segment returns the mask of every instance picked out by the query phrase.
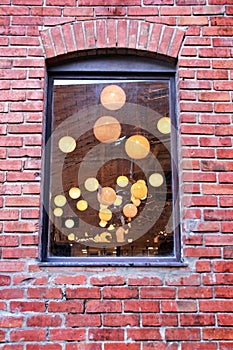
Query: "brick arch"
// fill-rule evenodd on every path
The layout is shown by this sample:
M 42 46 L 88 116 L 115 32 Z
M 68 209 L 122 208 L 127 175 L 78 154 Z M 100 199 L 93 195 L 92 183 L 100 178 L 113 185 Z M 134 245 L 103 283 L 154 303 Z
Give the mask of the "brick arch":
M 72 22 L 50 28 L 40 32 L 46 60 L 69 54 L 82 55 L 87 51 L 108 50 L 122 51 L 122 49 L 131 50 L 135 52 L 144 51 L 159 56 L 163 56 L 170 60 L 175 60 L 178 56 L 179 52 L 185 32 L 177 28 L 170 27 L 165 25 L 135 20 L 111 19 L 100 19 L 100 20 Z

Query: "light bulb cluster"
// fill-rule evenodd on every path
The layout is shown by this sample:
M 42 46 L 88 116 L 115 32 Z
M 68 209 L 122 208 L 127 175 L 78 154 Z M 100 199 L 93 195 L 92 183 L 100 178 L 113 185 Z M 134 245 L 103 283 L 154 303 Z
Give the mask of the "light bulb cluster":
M 123 175 L 117 177 L 116 183 L 113 187 L 107 186 L 101 186 L 98 180 L 94 177 L 90 177 L 85 180 L 84 185 L 85 190 L 89 192 L 96 192 L 96 197 L 99 204 L 98 216 L 99 218 L 99 226 L 108 230 L 96 235 L 93 239 L 96 243 L 101 242 L 109 242 L 113 239 L 111 231 L 115 230 L 116 237 L 116 241 L 120 243 L 125 241 L 125 235 L 129 232 L 124 227 L 126 220 L 130 229 L 130 221 L 138 215 L 139 208 L 143 201 L 147 199 L 148 189 L 146 181 L 142 179 L 135 181 Z M 97 119 L 93 127 L 93 133 L 96 139 L 102 143 L 109 144 L 118 140 L 122 131 L 121 125 L 115 117 L 107 115 Z M 125 91 L 119 86 L 112 84 L 104 88 L 100 95 L 100 101 L 103 106 L 110 111 L 119 110 L 125 105 L 126 99 Z M 135 134 L 126 139 L 124 147 L 127 156 L 136 160 L 146 158 L 150 151 L 150 143 L 146 137 L 142 135 Z M 82 195 L 80 187 L 71 187 L 68 192 L 70 199 L 77 200 L 76 205 L 77 210 L 83 212 L 88 209 L 89 205 L 85 199 L 79 199 Z M 70 136 L 63 136 L 58 143 L 59 150 L 65 153 L 70 153 L 74 151 L 77 146 L 76 140 Z M 59 194 L 55 196 L 54 200 L 55 208 L 53 212 L 55 217 L 61 217 L 63 214 L 63 208 L 68 200 L 64 195 Z M 157 122 L 157 128 L 161 133 L 166 134 L 170 132 L 170 118 L 164 117 Z M 162 185 L 164 181 L 163 176 L 158 173 L 154 173 L 149 176 L 148 182 L 151 187 L 158 187 Z M 121 217 L 121 227 L 114 222 L 113 208 L 118 207 Z M 74 228 L 74 221 L 68 218 L 65 222 L 65 227 L 69 229 Z M 126 187 L 127 198 L 124 199 L 121 192 Z M 69 241 L 75 239 L 74 233 L 70 233 L 68 237 Z M 116 191 L 118 185 L 121 191 Z

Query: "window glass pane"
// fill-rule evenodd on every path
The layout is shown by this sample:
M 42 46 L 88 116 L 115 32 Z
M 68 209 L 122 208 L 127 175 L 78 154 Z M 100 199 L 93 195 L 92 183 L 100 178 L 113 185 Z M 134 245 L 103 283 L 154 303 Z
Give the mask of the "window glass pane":
M 51 137 L 47 144 L 50 149 L 50 165 L 49 206 L 49 256 L 80 257 L 111 257 L 115 256 L 128 257 L 174 256 L 173 207 L 172 161 L 171 152 L 170 92 L 169 80 L 148 80 L 144 79 L 120 80 L 104 80 L 96 79 L 70 80 L 54 79 Z

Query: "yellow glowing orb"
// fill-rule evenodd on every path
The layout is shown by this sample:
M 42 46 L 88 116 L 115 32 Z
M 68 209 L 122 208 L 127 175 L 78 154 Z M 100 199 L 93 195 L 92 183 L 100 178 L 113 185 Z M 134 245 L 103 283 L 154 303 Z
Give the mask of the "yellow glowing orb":
M 126 95 L 124 91 L 120 86 L 112 84 L 105 87 L 102 91 L 100 97 L 100 101 L 102 105 L 106 108 L 110 110 L 117 110 L 123 107 L 126 101 Z
M 126 142 L 125 145 L 125 150 L 128 156 L 134 159 L 141 159 L 145 158 L 148 154 L 150 150 L 150 144 L 146 137 L 145 137 L 141 135 L 134 135 L 130 137 L 129 137 Z
M 80 197 L 81 193 L 80 189 L 77 187 L 72 187 L 69 191 L 69 195 L 72 199 L 76 199 Z
M 107 223 L 107 221 L 100 220 L 102 221 L 99 222 L 99 226 L 102 227 L 106 227 Z
M 158 173 L 154 173 L 150 175 L 149 180 L 150 185 L 154 187 L 158 187 L 162 185 L 164 180 L 162 175 Z
M 101 204 L 106 205 L 110 205 L 114 203 L 116 199 L 117 198 L 116 193 L 114 189 L 110 187 L 102 187 L 98 194 L 98 199 Z
M 126 187 L 128 185 L 129 181 L 127 177 L 125 176 L 119 176 L 117 179 L 117 185 L 121 187 Z
M 87 179 L 86 180 L 84 184 L 84 186 L 89 192 L 93 192 L 97 190 L 99 185 L 99 183 L 97 179 L 93 177 L 91 177 Z
M 99 217 L 101 221 L 110 221 L 112 217 L 112 213 L 109 209 L 105 208 L 107 209 L 100 209 L 99 213 Z
M 142 184 L 146 185 L 146 181 L 142 179 L 137 180 L 138 183 L 142 183 Z
M 142 183 L 138 182 L 136 182 L 136 183 L 132 185 L 131 190 L 131 194 L 137 199 L 144 199 L 147 195 L 148 190 L 146 185 Z
M 85 211 L 88 207 L 88 205 L 87 201 L 83 200 L 79 200 L 76 205 L 77 209 L 81 211 Z
M 135 217 L 137 214 L 137 207 L 133 204 L 126 204 L 123 209 L 123 213 L 126 217 L 131 218 Z
M 125 241 L 124 236 L 125 231 L 123 227 L 119 227 L 116 232 L 116 234 L 117 242 L 118 242 L 120 243 Z
M 53 212 L 54 214 L 54 216 L 59 217 L 61 217 L 63 213 L 63 210 L 60 208 L 55 208 Z
M 74 233 L 70 233 L 68 236 L 68 240 L 72 241 L 75 240 L 75 236 Z
M 59 148 L 62 152 L 67 153 L 73 152 L 76 147 L 76 142 L 74 138 L 70 136 L 65 136 L 60 139 L 58 144 Z
M 57 195 L 54 199 L 54 201 L 55 205 L 59 207 L 63 207 L 66 203 L 66 199 L 64 195 Z
M 159 120 L 157 124 L 157 127 L 160 132 L 164 134 L 169 134 L 171 131 L 171 122 L 169 117 L 164 117 L 160 119 Z
M 70 219 L 67 219 L 65 222 L 65 226 L 68 228 L 73 228 L 74 226 L 74 220 Z
M 95 122 L 93 130 L 95 136 L 98 141 L 105 143 L 111 143 L 116 141 L 119 137 L 121 133 L 121 126 L 117 119 L 113 117 L 109 116 L 104 116 L 102 117 L 101 117 Z
M 109 224 L 108 230 L 111 231 L 115 229 L 114 225 L 112 223 L 110 226 Z
M 122 197 L 118 195 L 117 197 L 116 195 L 116 199 L 114 203 L 115 206 L 120 206 L 122 203 Z

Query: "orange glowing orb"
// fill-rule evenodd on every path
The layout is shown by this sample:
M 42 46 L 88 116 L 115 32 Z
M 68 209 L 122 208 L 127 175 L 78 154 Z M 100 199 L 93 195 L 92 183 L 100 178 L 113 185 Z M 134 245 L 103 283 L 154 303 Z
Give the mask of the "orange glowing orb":
M 109 110 L 117 110 L 123 107 L 126 101 L 126 95 L 124 91 L 120 86 L 113 84 L 105 87 L 102 91 L 100 97 L 100 101 L 103 106 Z
M 134 159 L 141 159 L 145 158 L 148 154 L 150 150 L 150 144 L 146 137 L 145 137 L 141 135 L 134 135 L 130 137 L 129 137 L 126 142 L 125 145 L 125 150 L 128 156 Z
M 105 205 L 109 205 L 113 204 L 116 200 L 117 198 L 115 190 L 110 187 L 102 187 L 98 194 L 98 199 L 101 204 Z
M 116 141 L 119 137 L 121 133 L 121 126 L 117 119 L 113 117 L 109 116 L 104 116 L 102 117 L 101 117 L 95 122 L 93 130 L 95 136 L 97 140 L 103 143 L 112 143 Z
M 126 217 L 131 218 L 135 217 L 137 214 L 137 207 L 133 204 L 126 204 L 123 209 L 123 213 Z
M 131 193 L 135 199 L 144 199 L 147 195 L 148 190 L 146 185 L 140 182 L 136 182 L 136 183 L 132 185 L 131 189 Z

